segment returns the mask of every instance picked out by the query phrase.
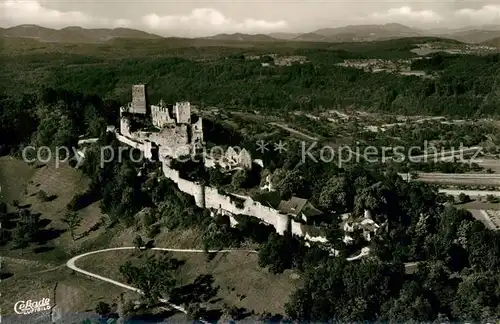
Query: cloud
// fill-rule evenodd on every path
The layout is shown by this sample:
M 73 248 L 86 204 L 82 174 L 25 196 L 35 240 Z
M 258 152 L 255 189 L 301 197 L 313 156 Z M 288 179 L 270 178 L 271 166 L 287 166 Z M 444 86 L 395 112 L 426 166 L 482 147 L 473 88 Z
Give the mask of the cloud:
M 398 8 L 389 8 L 386 12 L 380 13 L 376 12 L 371 15 L 370 18 L 376 21 L 385 22 L 397 22 L 404 23 L 409 21 L 413 22 L 417 22 L 436 23 L 442 21 L 443 17 L 436 12 L 431 10 L 414 10 L 408 6 L 403 6 Z
M 486 5 L 478 9 L 473 9 L 465 8 L 457 11 L 455 15 L 459 18 L 464 18 L 471 21 L 483 24 L 487 24 L 500 23 L 500 5 Z
M 8 0 L 0 4 L 0 9 L 3 13 L 3 20 L 10 25 L 29 24 L 35 24 L 55 28 L 68 26 L 97 27 L 124 27 L 130 25 L 130 21 L 125 19 L 112 19 L 93 17 L 79 11 L 62 11 L 46 8 L 36 1 L 30 0 Z
M 159 16 L 156 14 L 150 14 L 142 17 L 142 21 L 148 28 L 156 30 L 168 32 L 169 31 L 184 32 L 185 36 L 205 36 L 217 33 L 232 33 L 236 32 L 253 33 L 267 32 L 279 30 L 283 30 L 289 26 L 285 20 L 273 21 L 260 20 L 249 18 L 239 22 L 226 17 L 220 12 L 211 8 L 198 8 L 192 10 L 189 15 L 163 16 Z

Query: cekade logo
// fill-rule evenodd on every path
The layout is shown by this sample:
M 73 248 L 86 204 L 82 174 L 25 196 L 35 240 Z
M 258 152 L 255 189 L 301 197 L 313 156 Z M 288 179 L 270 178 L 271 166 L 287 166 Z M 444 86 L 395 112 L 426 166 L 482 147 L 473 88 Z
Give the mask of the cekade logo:
M 43 298 L 42 300 L 36 301 L 29 300 L 25 301 L 18 301 L 14 306 L 14 311 L 18 314 L 30 314 L 46 310 L 50 310 L 50 299 L 48 298 Z

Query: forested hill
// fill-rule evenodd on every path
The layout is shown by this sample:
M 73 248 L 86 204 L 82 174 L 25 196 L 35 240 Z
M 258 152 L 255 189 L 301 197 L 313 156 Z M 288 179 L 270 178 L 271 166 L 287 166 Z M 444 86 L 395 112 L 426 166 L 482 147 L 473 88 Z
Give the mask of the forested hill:
M 437 114 L 470 117 L 500 113 L 500 94 L 497 90 L 500 64 L 500 55 L 479 56 L 434 54 L 434 57 L 416 62 L 414 68 L 438 75 L 435 79 L 430 79 L 386 73 L 371 73 L 356 69 L 336 66 L 345 59 L 366 58 L 400 59 L 417 56 L 409 51 L 422 39 L 365 43 L 321 45 L 322 48 L 314 48 L 313 44 L 293 46 L 285 42 L 281 45 L 252 45 L 250 49 L 209 46 L 203 47 L 174 47 L 161 50 L 158 44 L 148 49 L 147 41 L 142 41 L 140 45 L 122 41 L 103 47 L 92 47 L 85 55 L 55 50 L 51 46 L 51 52 L 1 57 L 4 62 L 1 82 L 7 93 L 19 94 L 45 86 L 98 95 L 104 99 L 111 99 L 126 103 L 130 97 L 130 84 L 148 82 L 150 98 L 153 102 L 162 98 L 169 103 L 186 99 L 195 103 L 230 108 L 260 110 L 267 113 L 278 114 L 295 110 L 308 111 L 320 111 L 332 109 L 355 109 L 404 114 Z M 299 55 L 307 57 L 308 63 L 289 66 L 261 66 L 261 60 L 249 60 L 248 55 L 263 54 Z M 128 58 L 122 51 L 129 52 Z

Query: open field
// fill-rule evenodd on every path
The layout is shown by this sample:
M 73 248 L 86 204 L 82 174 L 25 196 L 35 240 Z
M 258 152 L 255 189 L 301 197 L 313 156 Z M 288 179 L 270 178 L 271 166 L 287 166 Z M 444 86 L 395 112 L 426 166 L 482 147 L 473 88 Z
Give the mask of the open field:
M 219 300 L 215 306 L 225 303 L 232 306 L 243 307 L 249 310 L 253 310 L 257 313 L 263 312 L 284 313 L 284 303 L 288 300 L 288 296 L 294 291 L 299 281 L 294 273 L 290 271 L 278 275 L 274 275 L 258 266 L 258 259 L 256 254 L 245 252 L 239 252 L 221 253 L 215 256 L 213 260 L 208 261 L 205 253 L 169 252 L 168 255 L 186 262 L 178 271 L 177 278 L 181 285 L 191 283 L 199 274 L 212 274 L 215 280 L 214 285 L 221 287 L 217 296 Z M 118 281 L 125 282 L 119 271 L 119 266 L 129 260 L 137 262 L 149 255 L 162 255 L 162 252 L 154 251 L 113 251 L 90 255 L 76 262 L 77 266 L 85 270 L 105 276 Z M 108 253 L 113 254 L 112 258 L 102 256 Z M 104 258 L 109 261 L 104 263 L 98 261 Z
M 440 173 L 418 173 L 418 177 L 414 181 L 421 181 L 429 183 L 445 184 L 454 185 L 481 185 L 496 186 L 500 186 L 500 175 L 496 174 L 474 174 L 470 173 L 456 174 L 448 173 L 450 174 Z
M 13 315 L 14 311 L 13 307 L 16 302 L 22 300 L 39 300 L 43 298 L 50 298 L 52 305 L 56 304 L 60 308 L 63 313 L 71 313 L 89 311 L 93 310 L 98 301 L 105 301 L 109 303 L 116 302 L 118 296 L 122 293 L 132 294 L 126 290 L 107 283 L 99 283 L 98 285 L 92 280 L 83 276 L 78 275 L 64 266 L 51 269 L 37 271 L 33 271 L 29 268 L 20 267 L 19 264 L 11 259 L 6 259 L 5 264 L 8 270 L 14 273 L 12 277 L 2 280 L 0 284 L 0 288 L 2 295 L 0 306 L 2 310 L 2 316 Z

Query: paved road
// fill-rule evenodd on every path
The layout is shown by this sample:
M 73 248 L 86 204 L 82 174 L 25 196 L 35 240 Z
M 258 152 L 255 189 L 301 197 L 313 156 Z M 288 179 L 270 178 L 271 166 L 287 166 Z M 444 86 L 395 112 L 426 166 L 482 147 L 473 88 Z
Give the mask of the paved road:
M 309 140 L 314 142 L 320 140 L 316 137 L 314 137 L 306 134 L 290 127 L 284 124 L 273 122 L 269 123 L 267 123 L 281 128 L 292 133 L 305 138 Z
M 469 211 L 473 216 L 473 217 L 482 222 L 490 229 L 494 230 L 498 229 L 497 225 L 493 222 L 489 214 L 484 210 L 470 209 Z

